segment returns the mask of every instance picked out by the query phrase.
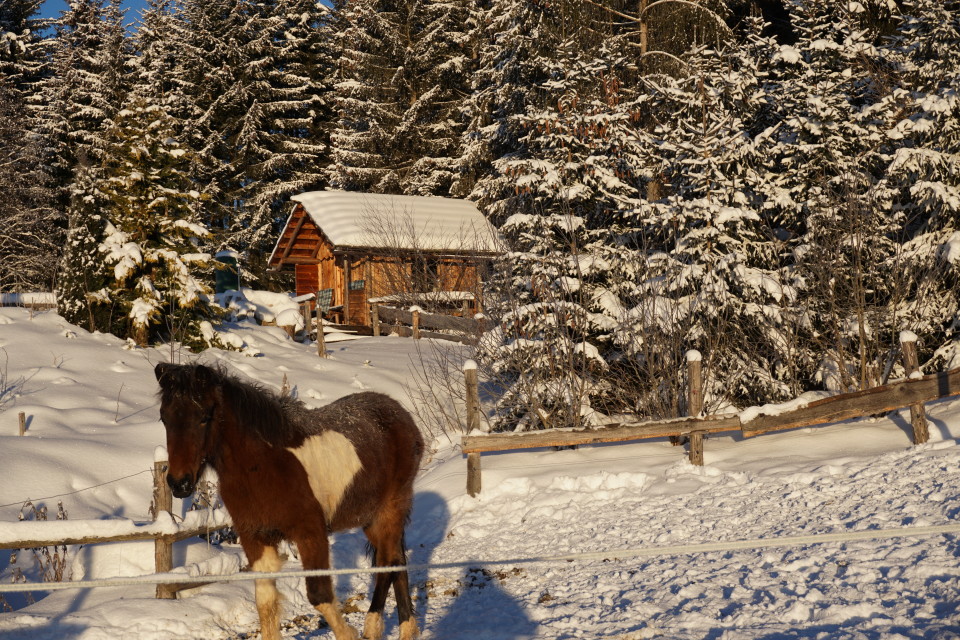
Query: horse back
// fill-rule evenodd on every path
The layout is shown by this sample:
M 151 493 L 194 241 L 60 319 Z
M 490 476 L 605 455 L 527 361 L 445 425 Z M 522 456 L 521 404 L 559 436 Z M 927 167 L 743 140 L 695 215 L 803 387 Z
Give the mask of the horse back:
M 372 392 L 364 392 L 347 396 L 325 406 L 309 412 L 309 434 L 294 452 L 306 470 L 314 493 L 323 509 L 331 529 L 336 530 L 368 525 L 383 502 L 412 501 L 412 488 L 424 451 L 423 438 L 411 415 L 395 400 L 384 394 Z

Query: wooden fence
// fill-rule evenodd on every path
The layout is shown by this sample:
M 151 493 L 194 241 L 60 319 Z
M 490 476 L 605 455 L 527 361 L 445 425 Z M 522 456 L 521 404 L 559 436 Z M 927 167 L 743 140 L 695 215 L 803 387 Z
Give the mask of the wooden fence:
M 479 335 L 485 330 L 482 319 L 404 310 L 372 303 L 370 309 L 371 322 L 374 336 L 379 336 L 389 330 L 399 335 L 411 337 L 415 339 L 428 338 L 475 344 Z
M 96 544 L 101 543 L 155 540 L 155 565 L 157 573 L 169 572 L 172 568 L 172 546 L 175 542 L 202 535 L 206 535 L 231 526 L 228 518 L 223 518 L 223 511 L 190 512 L 198 515 L 188 523 L 175 524 L 172 514 L 172 495 L 166 480 L 168 462 L 155 462 L 154 473 L 154 511 L 155 517 L 153 522 L 136 522 L 128 520 L 107 520 L 77 521 L 63 520 L 47 522 L 27 521 L 13 524 L 13 537 L 0 538 L 0 549 L 25 549 L 50 546 Z M 163 599 L 175 598 L 177 592 L 207 584 L 199 582 L 171 585 L 157 584 L 155 597 Z M 70 530 L 85 530 L 85 535 L 71 535 Z M 210 526 L 202 520 L 212 520 L 216 523 Z M 43 584 L 37 584 L 37 591 L 43 591 Z
M 467 434 L 462 439 L 462 452 L 467 458 L 467 492 L 475 497 L 481 490 L 480 453 L 488 452 L 631 441 L 654 438 L 669 437 L 677 443 L 681 437 L 689 437 L 689 459 L 695 465 L 703 465 L 703 439 L 706 434 L 739 430 L 745 438 L 781 430 L 828 424 L 850 419 L 874 415 L 910 406 L 914 444 L 925 443 L 929 437 L 924 407 L 925 402 L 960 394 L 960 368 L 925 376 L 919 375 L 914 341 L 905 340 L 901 343 L 908 379 L 858 392 L 841 394 L 814 401 L 803 407 L 789 412 L 763 415 L 742 422 L 739 414 L 700 416 L 702 386 L 699 353 L 688 353 L 688 406 L 694 416 L 660 420 L 623 422 L 582 429 L 553 429 L 523 433 L 471 435 L 480 424 L 479 403 L 469 401 L 478 394 L 476 371 L 472 366 L 464 369 L 467 391 Z

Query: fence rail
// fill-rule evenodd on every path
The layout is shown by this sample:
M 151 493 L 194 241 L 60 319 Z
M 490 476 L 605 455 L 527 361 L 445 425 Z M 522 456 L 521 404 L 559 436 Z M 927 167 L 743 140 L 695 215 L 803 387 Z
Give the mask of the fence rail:
M 177 523 L 167 514 L 151 522 L 140 522 L 126 519 L 90 520 L 26 521 L 5 524 L 0 534 L 0 549 L 19 549 L 61 545 L 79 545 L 121 542 L 157 540 L 171 543 L 217 531 L 232 525 L 223 510 L 191 511 L 185 523 Z
M 379 335 L 388 328 L 399 334 L 417 339 L 430 338 L 466 343 L 475 343 L 478 337 L 484 330 L 484 321 L 472 318 L 405 310 L 371 303 L 370 314 L 374 337 Z M 440 333 L 441 330 L 456 333 Z M 431 329 L 438 331 L 424 331 Z
M 582 429 L 551 429 L 524 433 L 475 435 L 472 427 L 461 440 L 462 450 L 467 459 L 467 492 L 475 497 L 482 489 L 480 453 L 544 447 L 574 446 L 588 444 L 624 442 L 669 436 L 675 444 L 684 436 L 689 438 L 689 456 L 692 464 L 703 465 L 703 439 L 706 434 L 739 430 L 745 438 L 781 430 L 830 424 L 850 419 L 874 415 L 910 406 L 914 444 L 922 444 L 929 439 L 923 403 L 960 394 L 960 368 L 921 377 L 917 371 L 914 339 L 901 339 L 905 366 L 910 378 L 878 387 L 816 400 L 801 408 L 781 413 L 760 414 L 750 420 L 742 420 L 740 413 L 701 417 L 697 416 L 653 421 L 623 422 Z M 697 411 L 701 405 L 699 395 L 702 388 L 699 353 L 691 351 L 688 355 L 688 406 Z M 477 384 L 474 364 L 464 368 L 468 397 L 478 392 L 468 388 Z M 468 403 L 468 424 L 480 424 L 479 416 L 471 417 L 470 411 L 479 411 L 478 407 Z
M 176 542 L 198 536 L 207 535 L 231 526 L 232 520 L 224 509 L 212 509 L 189 511 L 181 523 L 176 522 L 172 514 L 172 495 L 166 481 L 167 461 L 156 461 L 154 467 L 154 497 L 153 510 L 156 516 L 152 522 L 141 522 L 128 519 L 93 520 L 24 521 L 6 524 L 0 531 L 0 549 L 21 549 L 65 545 L 80 545 L 153 540 L 155 544 L 155 569 L 158 574 L 172 570 L 172 545 Z M 176 584 L 157 583 L 156 598 L 173 599 L 178 591 L 207 584 L 194 580 Z M 35 590 L 46 589 L 49 583 L 34 585 Z

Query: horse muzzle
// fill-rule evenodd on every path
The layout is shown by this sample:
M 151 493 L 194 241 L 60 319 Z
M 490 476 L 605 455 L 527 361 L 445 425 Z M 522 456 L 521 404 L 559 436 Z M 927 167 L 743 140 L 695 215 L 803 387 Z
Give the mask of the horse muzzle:
M 173 495 L 178 498 L 185 498 L 191 495 L 194 491 L 195 487 L 195 483 L 191 475 L 186 475 L 178 479 L 173 477 L 170 473 L 167 476 L 167 484 L 171 487 Z

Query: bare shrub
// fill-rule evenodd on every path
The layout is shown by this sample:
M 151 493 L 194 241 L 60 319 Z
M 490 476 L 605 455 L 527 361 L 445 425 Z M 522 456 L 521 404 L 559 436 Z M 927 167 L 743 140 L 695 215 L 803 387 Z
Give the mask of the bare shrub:
M 22 388 L 25 381 L 24 377 L 16 378 L 11 378 L 9 372 L 9 356 L 5 349 L 0 348 L 0 353 L 2 353 L 3 361 L 0 367 L 0 411 L 4 410 L 8 404 L 12 403 Z
M 56 545 L 27 549 L 16 549 L 11 552 L 9 562 L 12 574 L 12 583 L 40 582 L 62 582 L 67 579 L 68 549 L 66 545 Z M 39 506 L 28 500 L 21 508 L 18 516 L 18 520 L 48 521 L 47 507 L 43 505 Z M 67 514 L 62 502 L 58 502 L 56 520 L 67 520 Z M 7 611 L 14 610 L 10 603 L 0 594 L 0 608 Z M 26 605 L 34 604 L 36 600 L 31 592 L 25 592 Z M 33 580 L 28 580 L 24 572 L 37 575 Z M 32 566 L 25 566 L 24 563 L 29 561 Z

